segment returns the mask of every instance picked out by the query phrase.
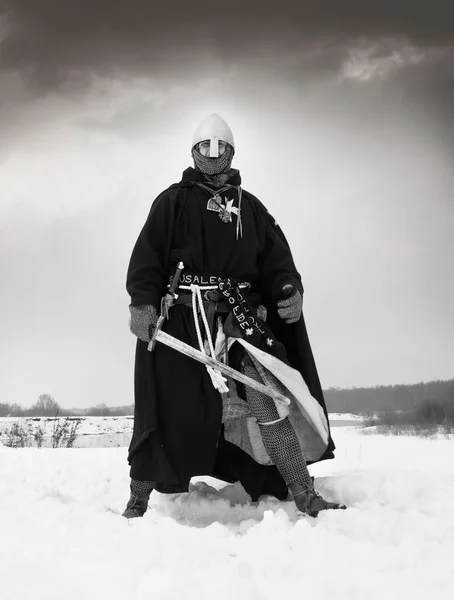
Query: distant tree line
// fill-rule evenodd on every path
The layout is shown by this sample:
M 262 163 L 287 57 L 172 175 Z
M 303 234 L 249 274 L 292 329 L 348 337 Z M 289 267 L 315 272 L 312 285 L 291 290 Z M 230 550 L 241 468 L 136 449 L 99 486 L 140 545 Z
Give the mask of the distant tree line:
M 324 391 L 327 407 L 329 412 L 370 415 L 377 412 L 393 410 L 406 411 L 428 402 L 454 402 L 454 380 L 438 381 L 408 385 L 380 386 L 368 388 L 363 387 L 350 389 L 330 388 Z M 134 414 L 134 404 L 116 407 L 110 407 L 103 403 L 90 408 L 78 409 L 63 409 L 50 394 L 41 394 L 36 402 L 29 408 L 24 408 L 17 404 L 0 403 L 0 417 L 8 416 L 13 417 L 98 416 L 110 417 L 115 416 L 129 416 Z
M 0 417 L 43 417 L 86 416 L 125 416 L 132 415 L 134 411 L 134 405 L 115 407 L 109 407 L 105 404 L 100 404 L 93 407 L 82 409 L 63 409 L 51 395 L 47 394 L 41 394 L 36 402 L 30 408 L 25 408 L 16 403 L 11 404 L 7 403 L 0 403 Z
M 95 406 L 84 409 L 71 409 L 71 414 L 75 416 L 104 416 L 108 417 L 117 416 L 130 416 L 134 414 L 134 404 L 115 407 L 110 407 L 103 403 Z
M 350 389 L 330 388 L 324 392 L 327 406 L 329 412 L 348 413 L 369 415 L 382 411 L 407 411 L 427 402 L 454 403 L 454 380 L 438 381 L 408 385 L 378 386 L 370 388 L 354 388 Z

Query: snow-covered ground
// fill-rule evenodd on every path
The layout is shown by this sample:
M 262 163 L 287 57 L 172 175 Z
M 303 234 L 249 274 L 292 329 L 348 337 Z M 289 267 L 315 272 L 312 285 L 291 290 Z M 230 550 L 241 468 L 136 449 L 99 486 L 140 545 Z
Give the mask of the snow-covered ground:
M 127 448 L 85 449 L 12 449 L 0 446 L 0 597 L 4 600 L 76 600 L 96 598 L 104 600 L 175 599 L 315 599 L 454 599 L 454 440 L 361 435 L 354 426 L 336 429 L 337 459 L 311 466 L 317 488 L 329 498 L 334 497 L 348 504 L 349 510 L 322 513 L 318 519 L 298 517 L 292 504 L 267 500 L 254 507 L 246 503 L 245 493 L 230 485 L 217 492 L 198 480 L 189 494 L 166 496 L 153 492 L 145 518 L 128 521 L 120 516 L 128 496 Z M 207 478 L 205 482 L 220 489 L 220 482 Z M 227 498 L 243 502 L 232 506 Z
M 117 417 L 71 417 L 70 425 L 80 421 L 77 425 L 77 434 L 73 444 L 73 448 L 101 448 L 106 447 L 129 446 L 133 428 L 133 415 Z M 13 417 L 0 417 L 0 443 L 10 446 L 37 445 L 36 435 L 39 431 L 40 443 L 44 448 L 53 446 L 52 437 L 55 431 L 56 423 L 62 425 L 65 421 L 64 417 L 57 418 L 51 417 L 27 417 L 23 418 Z M 358 424 L 362 422 L 362 417 L 348 413 L 330 413 L 330 422 L 333 427 Z M 11 438 L 9 433 L 16 425 L 27 434 L 27 438 L 23 445 L 17 438 Z M 62 438 L 59 447 L 66 447 L 66 439 Z
M 329 413 L 329 417 L 330 421 L 342 420 L 343 421 L 349 420 L 350 421 L 355 421 L 359 422 L 363 420 L 364 418 L 363 416 L 355 414 L 349 413 Z
M 78 435 L 91 435 L 102 434 L 125 433 L 132 432 L 133 426 L 133 416 L 109 417 L 71 417 L 72 420 L 80 419 L 81 423 L 77 430 Z M 0 439 L 11 427 L 15 423 L 19 422 L 26 428 L 33 430 L 40 425 L 44 430 L 44 436 L 52 436 L 55 418 L 49 417 L 27 417 L 23 418 L 13 417 L 0 417 Z M 361 421 L 363 417 L 347 413 L 332 413 L 329 415 L 330 421 Z M 56 420 L 64 421 L 64 416 Z
M 59 447 L 66 447 L 71 427 L 76 427 L 76 437 L 72 444 L 74 448 L 87 447 L 106 447 L 129 446 L 133 428 L 133 416 L 125 416 L 121 417 L 69 417 L 67 436 L 60 438 Z M 53 437 L 58 429 L 65 425 L 66 417 L 27 417 L 23 418 L 13 417 L 1 417 L 0 422 L 0 443 L 9 446 L 34 446 L 39 445 L 36 436 L 39 436 L 39 442 L 44 448 L 53 446 Z M 15 427 L 19 428 L 21 435 L 25 434 L 24 443 L 19 440 L 18 436 L 11 436 L 11 431 L 15 431 Z
M 80 420 L 80 425 L 77 430 L 78 435 L 85 435 L 106 434 L 132 432 L 133 424 L 133 416 L 111 417 L 71 417 L 72 420 Z M 40 426 L 44 429 L 45 436 L 51 436 L 53 431 L 54 423 L 56 420 L 61 422 L 65 421 L 65 417 L 56 418 L 50 417 L 0 417 L 0 436 L 10 429 L 14 423 L 20 423 L 27 428 L 34 430 L 35 427 Z

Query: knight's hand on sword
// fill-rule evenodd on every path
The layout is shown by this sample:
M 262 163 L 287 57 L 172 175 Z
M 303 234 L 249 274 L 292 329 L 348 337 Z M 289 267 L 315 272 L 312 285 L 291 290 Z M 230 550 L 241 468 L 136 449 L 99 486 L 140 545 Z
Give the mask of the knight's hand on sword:
M 150 342 L 148 346 L 148 351 L 153 351 L 155 346 L 157 333 L 162 327 L 164 320 L 169 318 L 169 308 L 173 305 L 174 301 L 177 296 L 176 291 L 183 268 L 184 270 L 184 265 L 182 261 L 178 262 L 176 271 L 171 283 L 169 289 L 165 295 L 161 300 L 161 308 L 160 315 L 158 319 Z
M 172 305 L 176 295 L 176 291 L 181 273 L 184 267 L 183 263 L 179 262 L 176 272 L 166 296 L 162 299 L 161 308 L 161 314 L 158 319 L 152 338 L 148 346 L 148 351 L 153 351 L 157 340 L 158 341 L 195 360 L 219 372 L 255 389 L 263 394 L 273 397 L 277 401 L 284 405 L 290 404 L 290 400 L 278 391 L 264 385 L 239 372 L 232 368 L 166 333 L 161 330 L 164 319 L 168 316 L 168 308 Z

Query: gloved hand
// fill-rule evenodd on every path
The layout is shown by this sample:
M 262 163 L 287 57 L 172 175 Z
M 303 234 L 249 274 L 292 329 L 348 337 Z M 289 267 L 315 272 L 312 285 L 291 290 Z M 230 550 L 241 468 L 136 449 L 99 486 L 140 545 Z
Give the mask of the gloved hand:
M 301 315 L 302 311 L 303 298 L 298 289 L 290 284 L 286 284 L 281 290 L 283 298 L 277 302 L 278 311 L 278 315 L 288 324 L 294 323 L 298 321 Z
M 139 339 L 145 342 L 149 342 L 152 336 L 154 327 L 156 326 L 158 316 L 155 307 L 151 305 L 131 306 L 129 308 L 131 317 L 129 325 L 132 333 Z

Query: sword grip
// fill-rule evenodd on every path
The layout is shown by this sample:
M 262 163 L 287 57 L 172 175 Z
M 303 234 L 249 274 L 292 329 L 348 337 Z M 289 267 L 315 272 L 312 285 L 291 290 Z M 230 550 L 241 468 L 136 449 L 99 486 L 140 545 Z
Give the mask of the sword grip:
M 177 289 L 182 270 L 184 269 L 184 265 L 182 261 L 180 261 L 177 266 L 175 274 L 170 285 L 169 289 L 165 295 L 161 300 L 161 315 L 168 319 L 169 317 L 169 309 L 173 304 L 173 302 L 176 296 L 176 289 Z
M 178 285 L 182 270 L 184 269 L 184 264 L 182 261 L 178 262 L 176 271 L 171 284 L 167 293 L 169 295 L 173 298 L 175 297 L 175 293 L 178 286 Z
M 161 328 L 164 320 L 169 318 L 169 309 L 172 305 L 176 295 L 175 292 L 177 288 L 182 271 L 184 268 L 184 263 L 180 260 L 177 265 L 177 268 L 171 284 L 167 293 L 161 299 L 161 311 L 151 339 L 148 345 L 148 349 L 150 352 L 154 350 L 157 335 Z

